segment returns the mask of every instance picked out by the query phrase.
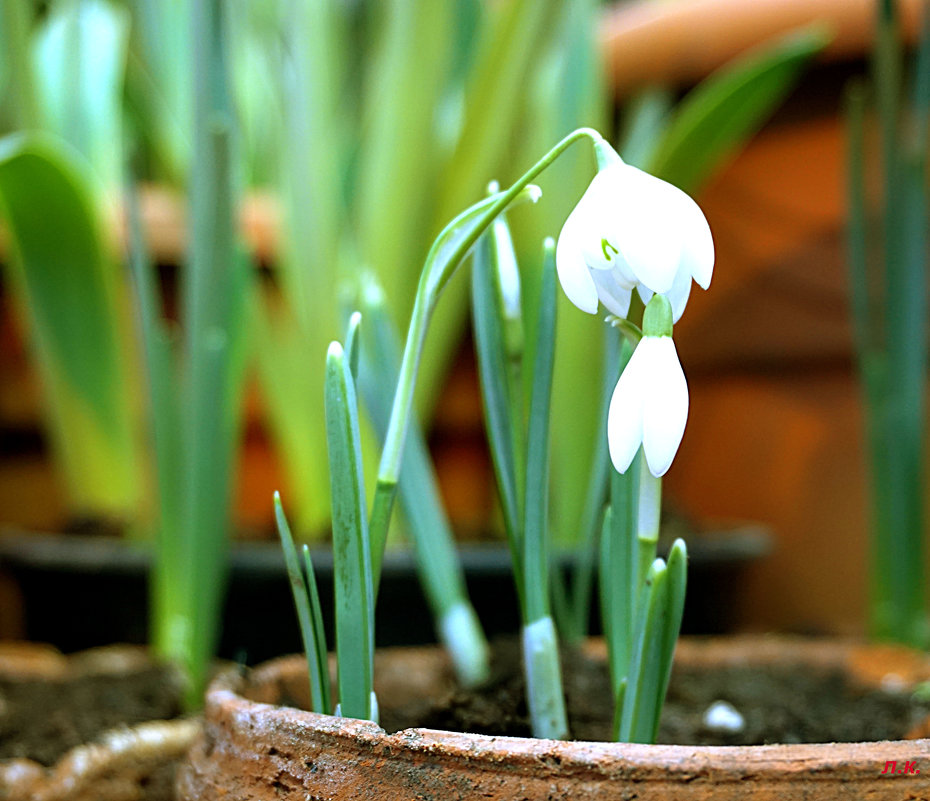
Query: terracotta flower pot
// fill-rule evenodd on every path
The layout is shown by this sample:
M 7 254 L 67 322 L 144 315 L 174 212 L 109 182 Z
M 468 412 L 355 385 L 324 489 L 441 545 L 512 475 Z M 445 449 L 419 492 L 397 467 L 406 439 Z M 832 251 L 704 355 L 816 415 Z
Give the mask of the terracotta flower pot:
M 200 726 L 199 721 L 184 719 L 139 721 L 140 713 L 150 709 L 152 718 L 176 714 L 181 687 L 174 672 L 155 665 L 142 648 L 118 646 L 96 649 L 67 658 L 51 647 L 28 643 L 0 643 L 0 742 L 6 759 L 0 759 L 0 799 L 7 801 L 169 801 L 173 798 L 174 768 L 190 746 Z M 96 733 L 97 723 L 108 729 Z
M 389 735 L 372 723 L 337 718 L 274 704 L 307 696 L 305 671 L 299 656 L 272 661 L 247 677 L 229 673 L 217 679 L 208 691 L 204 730 L 179 773 L 178 797 L 189 800 L 238 799 L 405 799 L 634 799 L 638 801 L 704 799 L 924 799 L 930 797 L 930 739 L 878 743 L 707 747 L 568 742 L 461 734 L 423 729 L 408 729 Z M 791 641 L 756 638 L 729 643 L 721 640 L 682 642 L 677 658 L 689 664 L 751 663 L 781 658 L 822 666 L 842 666 L 861 677 L 875 681 L 891 672 L 907 682 L 930 676 L 928 661 L 897 649 L 877 649 L 847 644 L 800 644 Z M 443 682 L 444 660 L 438 652 L 418 651 L 381 653 L 376 669 L 381 707 L 424 697 Z M 914 767 L 914 773 L 894 774 L 881 772 L 889 761 Z

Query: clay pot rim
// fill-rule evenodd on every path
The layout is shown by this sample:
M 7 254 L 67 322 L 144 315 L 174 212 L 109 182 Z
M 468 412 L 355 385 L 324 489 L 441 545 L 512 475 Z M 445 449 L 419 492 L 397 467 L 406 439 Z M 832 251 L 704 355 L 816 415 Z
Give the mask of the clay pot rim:
M 250 679 L 241 672 L 227 672 L 217 677 L 208 689 L 205 717 L 219 722 L 245 737 L 267 726 L 271 718 L 273 728 L 298 734 L 312 732 L 335 743 L 340 741 L 353 747 L 407 755 L 412 760 L 441 750 L 447 758 L 469 764 L 497 764 L 504 760 L 514 767 L 538 767 L 541 761 L 562 774 L 618 775 L 633 770 L 668 777 L 669 771 L 679 774 L 706 772 L 709 764 L 729 778 L 750 777 L 774 764 L 808 781 L 813 773 L 829 770 L 840 761 L 853 772 L 871 776 L 883 767 L 876 764 L 876 752 L 883 760 L 904 762 L 930 753 L 930 739 L 844 743 L 785 744 L 742 746 L 649 745 L 605 742 L 542 740 L 533 738 L 462 733 L 414 727 L 389 734 L 373 722 L 342 718 L 251 700 L 241 694 L 246 687 L 301 669 L 304 657 L 297 655 L 275 659 L 254 670 Z M 833 641 L 829 644 L 830 658 L 814 660 L 821 665 L 870 648 L 849 640 Z M 750 640 L 746 645 L 750 652 L 761 640 Z M 722 638 L 710 638 L 714 649 Z

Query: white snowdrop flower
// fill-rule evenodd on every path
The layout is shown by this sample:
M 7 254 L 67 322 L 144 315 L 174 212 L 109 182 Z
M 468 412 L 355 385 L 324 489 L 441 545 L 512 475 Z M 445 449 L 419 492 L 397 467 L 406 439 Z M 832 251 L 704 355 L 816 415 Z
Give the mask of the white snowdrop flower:
M 613 314 L 624 318 L 628 313 L 632 291 L 636 289 L 647 304 L 654 293 L 665 295 L 671 303 L 674 322 L 679 319 L 687 303 L 692 279 L 706 290 L 710 285 L 714 261 L 714 244 L 707 221 L 695 201 L 677 187 L 625 163 L 612 149 L 601 161 L 603 165 L 566 221 L 559 236 L 556 257 L 559 280 L 568 298 L 583 311 L 596 314 L 599 300 Z
M 682 439 L 687 419 L 689 402 L 687 385 L 672 337 L 671 306 L 665 297 L 658 295 L 647 305 L 643 323 L 644 334 L 621 375 L 611 399 L 608 415 L 608 441 L 610 456 L 615 468 L 622 473 L 626 472 L 641 445 L 649 470 L 655 478 L 664 475 L 670 466 Z

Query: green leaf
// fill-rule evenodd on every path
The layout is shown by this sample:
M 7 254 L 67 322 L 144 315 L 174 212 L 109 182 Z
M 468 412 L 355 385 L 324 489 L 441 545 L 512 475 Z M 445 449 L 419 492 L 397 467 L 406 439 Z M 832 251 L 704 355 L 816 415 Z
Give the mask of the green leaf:
M 115 265 L 102 240 L 93 183 L 78 157 L 63 143 L 41 136 L 13 135 L 0 140 L 0 201 L 13 244 L 9 265 L 12 282 L 29 312 L 34 346 L 45 388 L 53 445 L 65 475 L 72 504 L 78 512 L 123 516 L 134 510 L 139 491 L 138 461 L 133 438 L 125 324 L 120 311 L 121 296 Z
M 517 478 L 513 428 L 523 426 L 522 420 L 513 418 L 514 403 L 511 395 L 521 390 L 511 385 L 510 374 L 504 341 L 501 308 L 496 287 L 492 257 L 492 239 L 486 235 L 479 240 L 472 268 L 472 304 L 473 324 L 486 431 L 495 471 L 508 541 L 510 546 L 514 573 L 522 605 L 524 596 L 523 579 L 522 525 Z
M 36 37 L 34 53 L 36 88 L 46 128 L 67 141 L 87 158 L 106 187 L 113 190 L 121 184 L 122 162 L 121 101 L 126 61 L 129 17 L 125 11 L 100 0 L 75 0 L 53 4 L 52 12 Z
M 359 341 L 359 327 L 363 316 L 357 311 L 351 314 L 347 328 L 345 344 L 345 351 L 352 376 L 356 380 L 358 380 L 360 351 L 361 347 Z
M 524 496 L 523 560 L 525 604 L 524 621 L 529 622 L 549 615 L 549 533 L 548 529 L 550 404 L 555 353 L 556 297 L 555 242 L 550 237 L 544 244 L 543 262 L 535 341 L 535 357 L 532 376 L 529 419 L 527 432 L 526 485 Z
M 659 685 L 656 700 L 655 721 L 658 726 L 672 670 L 674 653 L 680 632 L 686 594 L 687 576 L 687 549 L 683 540 L 678 538 L 673 542 L 667 561 L 667 590 L 668 594 L 667 617 L 664 623 L 664 629 L 659 635 L 661 639 L 660 650 L 660 664 L 658 670 Z
M 314 573 L 306 545 L 303 553 L 306 573 L 302 568 L 288 523 L 277 491 L 274 496 L 275 517 L 300 628 L 308 669 L 310 688 L 311 710 L 323 714 L 331 713 L 327 650 Z
M 825 46 L 829 39 L 818 25 L 794 32 L 723 67 L 704 81 L 682 101 L 647 167 L 648 171 L 688 192 L 693 192 L 702 184 L 718 165 L 756 131 L 787 94 L 813 56 Z
M 331 487 L 335 594 L 336 646 L 338 663 L 340 711 L 343 716 L 372 720 L 373 604 L 371 552 L 366 515 L 355 387 L 342 347 L 334 341 L 327 354 L 325 401 Z
M 667 587 L 668 575 L 666 564 L 660 559 L 656 559 L 650 568 L 643 586 L 644 597 L 638 610 L 626 687 L 624 693 L 624 706 L 618 739 L 625 742 L 646 743 L 654 742 L 658 725 L 658 715 L 662 705 L 656 701 L 664 691 L 664 634 L 667 628 L 669 595 Z

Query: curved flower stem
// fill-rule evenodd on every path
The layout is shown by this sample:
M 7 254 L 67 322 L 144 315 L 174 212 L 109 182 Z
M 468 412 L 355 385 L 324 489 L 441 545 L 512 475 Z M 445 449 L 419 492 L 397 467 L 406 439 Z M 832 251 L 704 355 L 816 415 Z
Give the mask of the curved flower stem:
M 466 215 L 461 215 L 437 238 L 428 255 L 419 283 L 409 328 L 397 387 L 380 464 L 370 523 L 373 569 L 373 575 L 378 576 L 399 475 L 406 433 L 412 406 L 417 372 L 431 315 L 443 287 L 480 236 L 500 213 L 516 200 L 535 178 L 546 169 L 570 146 L 577 141 L 588 137 L 596 147 L 604 143 L 603 137 L 593 128 L 579 128 L 562 139 L 508 189 L 491 202 L 466 235 L 461 238 L 447 256 L 442 253 L 444 245 L 448 245 L 447 235 L 457 223 L 462 224 Z

